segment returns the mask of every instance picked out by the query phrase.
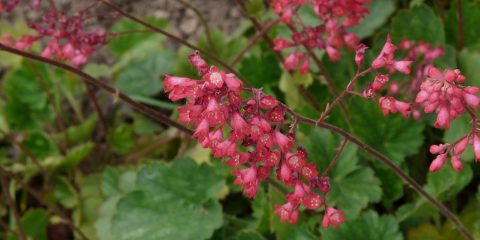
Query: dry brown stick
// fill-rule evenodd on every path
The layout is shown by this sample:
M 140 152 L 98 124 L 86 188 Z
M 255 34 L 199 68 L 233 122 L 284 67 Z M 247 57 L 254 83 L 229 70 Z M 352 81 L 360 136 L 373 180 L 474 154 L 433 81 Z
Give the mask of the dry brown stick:
M 3 191 L 2 191 L 5 198 L 12 214 L 15 220 L 17 232 L 18 232 L 18 235 L 21 240 L 26 240 L 27 238 L 26 234 L 21 223 L 21 218 L 18 211 L 15 203 L 13 199 L 10 194 L 9 190 L 8 177 L 1 172 L 0 173 L 0 178 L 1 184 Z

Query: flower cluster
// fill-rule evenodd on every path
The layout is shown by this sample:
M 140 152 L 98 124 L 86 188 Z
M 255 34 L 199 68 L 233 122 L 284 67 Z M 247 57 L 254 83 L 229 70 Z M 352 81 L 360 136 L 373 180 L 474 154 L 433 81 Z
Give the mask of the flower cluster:
M 472 118 L 473 126 L 471 132 L 451 145 L 449 144 L 431 145 L 430 152 L 438 155 L 430 166 L 430 171 L 434 172 L 440 169 L 444 164 L 449 154 L 451 155 L 451 163 L 455 170 L 459 171 L 463 168 L 460 159 L 460 155 L 464 152 L 467 145 L 469 144 L 473 147 L 477 161 L 480 160 L 480 140 L 478 136 L 476 127 L 477 119 L 474 112 L 476 112 L 480 103 L 480 98 L 476 95 L 479 91 L 478 87 L 459 85 L 465 82 L 465 76 L 462 75 L 458 69 L 452 70 L 446 70 L 442 72 L 432 66 L 428 70 L 428 78 L 423 82 L 416 98 L 416 102 L 421 105 L 426 113 L 436 112 L 437 116 L 434 126 L 438 128 L 442 127 L 449 128 L 450 122 L 467 111 Z
M 282 127 L 286 121 L 285 116 L 286 108 L 277 100 L 273 97 L 265 94 L 259 90 L 243 88 L 242 82 L 237 79 L 234 74 L 224 72 L 213 66 L 209 67 L 197 52 L 189 57 L 190 62 L 197 70 L 202 79 L 196 80 L 182 77 L 166 76 L 164 80 L 165 90 L 172 101 L 187 99 L 185 106 L 179 108 L 179 120 L 186 124 L 191 124 L 196 127 L 193 137 L 197 139 L 203 147 L 212 149 L 214 157 L 223 159 L 227 165 L 233 167 L 232 173 L 236 176 L 234 183 L 242 188 L 245 195 L 251 198 L 255 197 L 261 180 L 266 180 L 270 174 L 275 172 L 278 179 L 283 183 L 295 189 L 286 196 L 287 202 L 281 206 L 277 206 L 275 212 L 282 221 L 297 222 L 299 206 L 309 209 L 317 209 L 324 205 L 320 195 L 314 192 L 315 187 L 328 193 L 328 180 L 318 177 L 315 163 L 307 163 L 308 154 L 305 149 L 295 146 L 295 140 L 294 127 L 287 132 L 282 132 Z M 342 212 L 328 207 L 325 215 L 324 226 L 335 225 L 346 220 L 342 216 Z M 242 97 L 244 93 L 252 96 L 246 99 Z
M 86 63 L 96 46 L 102 45 L 106 43 L 106 34 L 102 31 L 87 31 L 84 26 L 86 17 L 85 12 L 87 8 L 78 12 L 72 16 L 65 16 L 56 10 L 52 10 L 45 14 L 39 22 L 30 23 L 29 26 L 36 31 L 36 35 L 25 35 L 17 40 L 7 33 L 0 38 L 1 43 L 22 50 L 30 49 L 34 43 L 44 39 L 47 41 L 46 47 L 42 51 L 41 56 L 48 58 L 55 58 L 62 61 L 70 62 L 73 66 L 78 67 Z
M 297 47 L 295 52 L 291 53 L 286 59 L 283 66 L 288 70 L 300 69 L 303 74 L 309 71 L 309 61 L 304 52 L 301 52 L 298 47 L 303 46 L 312 49 L 317 48 L 326 51 L 331 61 L 335 61 L 339 60 L 341 55 L 338 49 L 346 45 L 350 50 L 354 50 L 359 42 L 359 37 L 353 33 L 347 31 L 347 28 L 358 25 L 361 19 L 365 17 L 369 11 L 365 6 L 370 0 L 276 0 L 271 3 L 275 13 L 279 14 L 282 22 L 290 26 L 292 33 L 291 41 L 280 37 L 274 40 L 274 49 L 277 51 L 292 47 Z M 296 16 L 296 12 L 301 6 L 309 4 L 314 10 L 317 16 L 322 22 L 319 26 L 309 26 L 305 25 L 300 17 L 293 21 L 292 16 Z M 293 22 L 298 22 L 302 27 L 302 31 L 297 31 Z
M 410 74 L 410 66 L 413 61 L 409 60 L 395 60 L 394 55 L 397 50 L 396 46 L 392 44 L 390 36 L 388 35 L 384 46 L 380 53 L 373 61 L 368 69 L 363 72 L 366 73 L 375 70 L 385 69 L 388 72 L 384 74 L 377 72 L 375 77 L 372 83 L 369 83 L 363 92 L 363 96 L 367 98 L 376 98 L 376 94 L 383 89 L 385 85 L 389 82 L 390 74 L 397 72 L 397 71 L 404 74 Z M 409 103 L 400 101 L 391 96 L 383 96 L 379 98 L 379 105 L 384 115 L 400 112 L 404 117 L 408 117 L 411 112 L 411 107 Z M 362 45 L 357 47 L 355 60 L 358 67 L 358 69 L 363 61 L 366 46 Z
M 416 43 L 413 41 L 405 39 L 401 41 L 398 48 L 391 41 L 390 36 L 387 36 L 386 42 L 381 52 L 374 60 L 371 64 L 371 68 L 366 70 L 369 72 L 374 69 L 377 70 L 382 68 L 386 69 L 386 73 L 377 73 L 374 79 L 364 90 L 363 95 L 368 98 L 376 98 L 376 94 L 383 90 L 387 86 L 388 92 L 391 96 L 383 96 L 379 98 L 379 105 L 384 115 L 400 112 L 404 117 L 409 117 L 413 112 L 413 117 L 418 120 L 421 115 L 419 105 L 409 101 L 414 98 L 420 89 L 420 85 L 427 79 L 426 72 L 431 67 L 434 60 L 440 58 L 444 53 L 443 48 L 439 47 L 432 48 L 429 44 L 421 42 Z M 397 82 L 390 82 L 390 75 L 398 71 L 410 77 L 407 84 L 403 83 L 401 85 Z M 363 57 L 366 47 L 362 45 L 357 50 L 357 66 L 360 66 L 359 59 L 363 62 Z M 401 60 L 394 60 L 394 56 L 398 49 L 406 53 L 406 57 Z M 400 93 L 400 91 L 407 102 L 397 100 L 392 96 Z M 414 71 L 413 78 L 409 76 L 413 67 Z
M 472 131 L 458 140 L 453 144 L 442 144 L 430 146 L 430 152 L 437 155 L 430 167 L 431 172 L 437 171 L 444 165 L 449 154 L 454 169 L 458 171 L 462 170 L 461 156 L 469 143 L 473 147 L 477 161 L 480 160 L 480 139 L 477 135 L 476 125 L 477 121 L 475 113 L 480 103 L 480 99 L 477 95 L 479 88 L 470 86 L 463 86 L 465 78 L 458 69 L 441 71 L 433 66 L 433 61 L 444 54 L 444 50 L 439 47 L 433 48 L 422 42 L 417 43 L 403 39 L 400 44 L 400 49 L 407 52 L 407 57 L 402 60 L 394 60 L 394 55 L 398 48 L 392 44 L 389 35 L 381 52 L 372 63 L 367 73 L 374 69 L 386 68 L 387 74 L 377 73 L 372 83 L 368 84 L 363 93 L 363 97 L 376 98 L 376 94 L 382 90 L 389 81 L 391 74 L 397 71 L 407 75 L 411 73 L 411 65 L 415 62 L 415 75 L 406 86 L 403 96 L 408 99 L 410 94 L 412 99 L 406 102 L 400 101 L 391 96 L 383 96 L 379 98 L 379 105 L 384 114 L 400 112 L 404 117 L 408 117 L 413 110 L 414 119 L 419 119 L 421 109 L 426 113 L 435 112 L 437 116 L 434 126 L 438 128 L 442 127 L 449 128 L 450 122 L 466 112 L 472 117 Z M 360 45 L 357 49 L 356 59 L 357 67 L 361 65 L 366 47 Z M 388 88 L 389 92 L 394 95 L 400 91 L 400 86 L 391 84 Z

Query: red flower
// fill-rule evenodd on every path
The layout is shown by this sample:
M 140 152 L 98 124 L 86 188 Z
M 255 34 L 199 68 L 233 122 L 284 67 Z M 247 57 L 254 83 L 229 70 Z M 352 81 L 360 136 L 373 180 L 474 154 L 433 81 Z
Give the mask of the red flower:
M 336 210 L 336 209 L 331 207 L 327 207 L 327 209 L 324 215 L 323 219 L 322 224 L 324 227 L 328 227 L 331 225 L 335 226 L 333 227 L 338 227 L 341 222 L 345 222 L 346 220 L 343 216 L 343 211 Z

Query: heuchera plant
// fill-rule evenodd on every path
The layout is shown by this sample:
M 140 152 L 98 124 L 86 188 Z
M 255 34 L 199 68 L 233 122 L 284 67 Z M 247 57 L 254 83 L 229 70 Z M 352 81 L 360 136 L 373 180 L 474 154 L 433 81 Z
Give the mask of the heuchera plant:
M 269 3 L 282 22 L 292 31 L 291 39 L 277 37 L 273 42 L 273 50 L 280 51 L 289 48 L 295 48 L 285 59 L 283 66 L 287 72 L 298 70 L 306 75 L 310 70 L 310 55 L 314 49 L 325 51 L 329 59 L 334 62 L 341 59 L 339 48 L 345 47 L 355 53 L 356 74 L 352 77 L 345 90 L 329 104 L 314 125 L 322 124 L 331 111 L 348 94 L 356 95 L 367 101 L 376 101 L 384 115 L 400 113 L 404 118 L 421 119 L 423 113 L 433 113 L 437 116 L 433 127 L 449 129 L 451 121 L 466 113 L 471 119 L 471 131 L 454 142 L 429 146 L 430 153 L 437 155 L 428 168 L 432 172 L 438 171 L 449 157 L 453 168 L 457 171 L 462 171 L 461 156 L 469 144 L 473 148 L 476 161 L 480 161 L 480 138 L 478 134 L 478 121 L 476 115 L 480 101 L 478 87 L 466 85 L 466 77 L 457 69 L 440 70 L 434 65 L 434 61 L 444 55 L 444 49 L 425 42 L 403 39 L 396 47 L 389 34 L 381 51 L 371 62 L 365 63 L 365 54 L 368 49 L 354 33 L 348 31 L 350 27 L 356 26 L 368 13 L 367 5 L 371 0 L 274 0 Z M 328 168 L 321 175 L 315 163 L 308 161 L 309 153 L 297 143 L 296 130 L 301 119 L 298 114 L 275 98 L 259 89 L 248 87 L 233 73 L 229 73 L 209 64 L 196 51 L 188 57 L 189 64 L 198 72 L 199 80 L 183 77 L 166 75 L 163 81 L 168 98 L 183 105 L 178 108 L 180 122 L 194 128 L 193 136 L 203 147 L 211 150 L 215 158 L 219 158 L 232 168 L 232 173 L 235 177 L 234 184 L 242 188 L 244 196 L 255 198 L 261 181 L 279 181 L 291 191 L 285 194 L 285 202 L 276 206 L 274 212 L 282 220 L 293 224 L 298 221 L 299 211 L 305 209 L 312 210 L 323 209 L 322 225 L 337 227 L 346 220 L 341 211 L 327 201 L 331 189 Z M 85 24 L 90 9 L 100 4 L 96 2 L 70 16 L 53 9 L 43 16 L 39 22 L 28 24 L 37 34 L 23 36 L 18 39 L 7 33 L 1 37 L 2 50 L 50 63 L 52 59 L 70 64 L 75 70 L 58 63 L 53 64 L 78 74 L 76 70 L 86 63 L 95 49 L 108 43 L 107 34 L 102 30 L 90 31 Z M 322 23 L 316 26 L 307 26 L 297 13 L 301 7 L 311 7 Z M 18 0 L 0 2 L 0 12 L 10 12 L 18 5 Z M 40 57 L 29 55 L 34 43 L 42 45 Z M 356 84 L 369 73 L 374 73 L 373 79 L 367 79 L 362 90 Z M 31 1 L 32 10 L 38 9 L 41 1 Z M 391 80 L 393 74 L 399 74 L 401 81 Z M 100 85 L 119 96 L 118 90 Z M 125 100 L 136 103 L 132 99 L 121 95 Z M 79 70 L 82 77 L 89 76 Z M 343 144 L 338 153 L 343 150 Z

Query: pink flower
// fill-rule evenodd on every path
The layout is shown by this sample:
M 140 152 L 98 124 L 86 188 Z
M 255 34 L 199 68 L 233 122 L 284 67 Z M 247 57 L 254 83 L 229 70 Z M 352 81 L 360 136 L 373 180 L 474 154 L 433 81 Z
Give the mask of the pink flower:
M 339 225 L 341 222 L 345 222 L 346 220 L 343 216 L 343 211 L 336 210 L 336 209 L 331 207 L 327 207 L 327 209 L 324 215 L 323 219 L 322 224 L 324 227 L 328 227 L 331 225 L 333 225 L 335 227 L 339 227 Z
M 291 146 L 291 143 L 289 138 L 288 137 L 277 130 L 277 131 L 274 132 L 274 136 L 275 136 L 276 143 L 280 148 L 282 151 L 282 152 L 286 153 Z
M 223 85 L 226 79 L 226 76 L 224 72 L 220 71 L 215 67 L 211 67 L 209 71 L 203 76 L 203 78 L 206 82 L 208 87 L 211 89 L 221 88 Z
M 312 210 L 317 209 L 322 206 L 322 202 L 320 196 L 316 194 L 312 193 L 309 193 L 303 200 L 303 204 L 307 209 L 311 209 Z
M 410 104 L 403 102 L 397 100 L 392 97 L 381 97 L 379 101 L 379 104 L 382 111 L 384 115 L 386 115 L 390 112 L 394 113 L 399 112 L 405 117 L 408 117 L 411 111 L 411 109 Z
M 294 207 L 292 203 L 288 202 L 287 203 L 281 206 L 275 206 L 276 210 L 274 212 L 275 214 L 280 216 L 280 221 L 283 221 L 281 222 L 288 220 L 291 224 L 295 224 L 298 220 L 298 211 L 297 207 Z
M 367 46 L 363 44 L 359 44 L 356 49 L 355 61 L 358 68 L 360 68 L 360 67 L 364 60 L 364 56 L 365 52 L 368 47 Z
M 334 62 L 339 60 L 341 57 L 341 55 L 339 51 L 333 47 L 327 45 L 326 47 L 326 51 L 328 55 L 330 60 Z
M 291 53 L 285 60 L 284 65 L 285 69 L 291 71 L 289 70 L 294 70 L 298 67 L 300 60 L 301 59 L 305 56 L 304 55 L 303 53 Z
M 451 163 L 453 168 L 458 172 L 460 172 L 461 171 L 463 167 L 461 161 L 460 162 L 460 157 L 457 155 L 455 155 L 451 157 Z
M 405 74 L 410 74 L 410 66 L 412 63 L 412 61 L 394 61 L 393 66 L 396 70 Z
M 293 43 L 285 39 L 279 37 L 275 39 L 274 40 L 274 50 L 276 51 L 280 51 L 282 50 L 290 47 L 293 46 Z
M 244 194 L 251 198 L 255 197 L 256 193 L 257 193 L 258 187 L 257 169 L 256 169 L 255 165 L 248 168 L 240 170 L 235 170 L 232 172 L 236 177 L 234 184 L 240 186 L 244 188 Z
M 279 102 L 274 97 L 270 96 L 262 96 L 259 102 L 259 107 L 265 109 L 271 109 L 278 105 Z
M 225 81 L 225 82 L 227 86 L 230 90 L 238 92 L 242 90 L 243 86 L 242 82 L 237 79 L 234 74 L 228 73 L 230 74 L 226 74 Z
M 435 172 L 439 170 L 445 163 L 447 157 L 447 153 L 443 153 L 443 154 L 438 155 L 432 162 L 430 165 L 429 170 L 431 172 Z
M 480 161 L 480 139 L 479 137 L 475 135 L 473 138 L 473 145 L 474 153 L 476 161 Z
M 199 75 L 203 75 L 202 76 L 208 72 L 209 68 L 207 63 L 201 58 L 198 50 L 193 53 L 194 54 L 189 55 L 188 59 L 191 65 L 198 71 Z
M 468 141 L 468 137 L 464 137 L 454 145 L 454 147 L 453 151 L 454 155 L 459 155 L 463 153 L 467 145 Z

